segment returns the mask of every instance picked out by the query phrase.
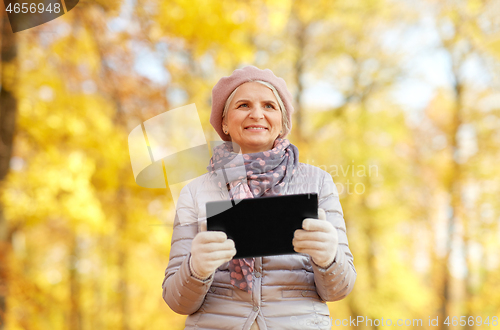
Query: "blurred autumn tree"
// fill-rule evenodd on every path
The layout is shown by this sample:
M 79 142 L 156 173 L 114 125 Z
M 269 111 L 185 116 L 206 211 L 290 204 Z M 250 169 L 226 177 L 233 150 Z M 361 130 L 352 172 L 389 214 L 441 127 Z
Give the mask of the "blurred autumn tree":
M 489 105 L 489 101 L 498 91 L 498 86 L 493 85 L 497 72 L 488 70 L 488 63 L 494 61 L 498 37 L 498 16 L 493 14 L 498 3 L 494 1 L 465 1 L 450 4 L 430 2 L 437 13 L 436 20 L 441 51 L 449 60 L 450 87 L 439 90 L 426 109 L 421 126 L 415 129 L 416 139 L 428 142 L 417 145 L 416 152 L 426 161 L 423 170 L 429 173 L 434 184 L 431 192 L 435 201 L 428 201 L 438 208 L 447 207 L 447 213 L 442 219 L 447 235 L 442 236 L 442 244 L 433 251 L 433 282 L 441 300 L 440 316 L 443 320 L 449 315 L 461 315 L 470 316 L 498 314 L 498 304 L 485 303 L 485 298 L 494 287 L 488 279 L 498 277 L 498 268 L 491 264 L 490 251 L 498 251 L 499 245 L 488 235 L 498 230 L 498 223 L 492 223 L 492 219 L 480 210 L 498 208 L 488 197 L 492 189 L 499 189 L 492 181 L 498 179 L 498 171 L 488 169 L 492 157 L 498 157 L 498 143 L 491 144 L 496 138 L 489 132 L 498 128 L 498 103 Z M 478 68 L 475 74 L 469 68 L 474 65 Z M 489 216 L 499 216 L 497 209 Z M 428 147 L 433 145 L 434 153 L 429 152 Z M 454 268 L 458 276 L 451 274 Z
M 284 77 L 297 102 L 290 140 L 299 147 L 301 160 L 324 169 L 332 175 L 339 192 L 358 276 L 354 292 L 342 302 L 329 303 L 333 320 L 361 316 L 377 319 L 422 319 L 425 328 L 429 316 L 466 315 L 489 317 L 500 314 L 498 242 L 500 177 L 498 172 L 500 112 L 499 104 L 500 26 L 497 1 L 458 1 L 392 2 L 387 0 L 315 1 L 138 1 L 85 1 L 56 21 L 13 35 L 4 18 L 2 34 L 0 188 L 0 329 L 183 329 L 185 316 L 174 314 L 161 299 L 161 283 L 168 260 L 174 208 L 168 190 L 140 188 L 133 180 L 126 137 L 134 127 L 163 112 L 185 104 L 196 103 L 208 141 L 218 137 L 209 124 L 211 87 L 223 76 L 246 63 L 270 68 L 279 76 Z M 397 96 L 412 97 L 420 91 L 403 90 L 401 84 L 419 81 L 432 90 L 429 98 L 421 97 L 422 106 L 400 101 Z M 428 66 L 443 58 L 446 82 L 434 82 Z
M 0 191 L 4 190 L 4 180 L 9 172 L 10 162 L 12 156 L 13 142 L 17 112 L 17 102 L 14 92 L 16 82 L 16 72 L 18 68 L 17 54 L 18 50 L 17 39 L 10 29 L 10 26 L 6 14 L 2 14 L 0 18 L 0 27 L 1 31 L 0 48 L 1 63 L 0 72 L 0 144 Z M 8 258 L 11 250 L 12 230 L 8 227 L 4 210 L 4 204 L 0 201 L 0 329 L 5 329 L 5 324 L 8 289 L 8 281 L 9 271 L 8 266 L 9 262 Z

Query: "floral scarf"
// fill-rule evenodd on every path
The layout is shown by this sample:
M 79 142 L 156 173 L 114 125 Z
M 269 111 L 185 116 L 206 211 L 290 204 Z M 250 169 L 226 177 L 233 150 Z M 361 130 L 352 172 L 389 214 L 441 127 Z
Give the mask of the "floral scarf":
M 212 173 L 217 173 L 218 187 L 227 186 L 231 200 L 237 199 L 256 198 L 263 196 L 270 196 L 283 195 L 284 189 L 294 173 L 298 165 L 298 149 L 286 139 L 277 138 L 271 150 L 248 154 L 238 154 L 233 152 L 232 142 L 225 142 L 214 149 L 213 155 L 207 168 Z M 234 259 L 229 263 L 229 267 L 232 285 L 250 293 L 252 289 L 254 262 L 255 258 L 243 258 L 241 259 Z

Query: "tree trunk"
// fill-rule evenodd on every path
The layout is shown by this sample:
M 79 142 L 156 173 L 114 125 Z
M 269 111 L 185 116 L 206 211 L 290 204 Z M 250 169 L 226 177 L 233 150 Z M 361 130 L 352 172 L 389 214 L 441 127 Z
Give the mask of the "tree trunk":
M 376 255 L 377 241 L 377 230 L 376 225 L 372 221 L 368 221 L 364 229 L 365 235 L 368 241 L 366 245 L 366 251 L 365 251 L 368 274 L 369 284 L 369 288 L 368 292 L 373 295 L 377 295 L 377 288 L 379 280 L 378 275 Z M 365 187 L 365 192 L 362 196 L 360 206 L 364 214 L 371 214 L 367 203 L 367 198 L 371 191 L 371 183 L 369 177 L 364 177 L 362 181 Z M 370 309 L 367 313 L 367 319 L 376 320 L 377 316 L 372 314 L 373 309 Z M 374 324 L 372 326 L 368 325 L 367 328 L 377 329 L 380 327 Z M 364 121 L 360 124 L 364 126 Z
M 292 8 L 291 18 L 295 26 L 294 37 L 296 52 L 296 56 L 293 65 L 293 69 L 296 87 L 297 89 L 294 96 L 295 102 L 295 106 L 294 111 L 295 115 L 293 121 L 293 129 L 294 135 L 299 143 L 302 143 L 304 138 L 303 129 L 303 118 L 302 99 L 304 87 L 302 81 L 304 69 L 304 49 L 306 45 L 306 31 L 307 25 L 303 22 L 302 22 L 297 13 L 298 9 L 296 4 Z
M 451 247 L 455 233 L 455 229 L 462 219 L 464 214 L 461 210 L 462 167 L 457 157 L 458 157 L 460 149 L 457 138 L 460 127 L 463 121 L 462 116 L 462 107 L 463 87 L 461 83 L 456 69 L 454 70 L 455 86 L 455 101 L 453 117 L 451 119 L 451 128 L 449 133 L 450 143 L 450 156 L 452 164 L 451 174 L 448 179 L 447 185 L 447 189 L 450 196 L 450 200 L 451 214 L 448 220 L 448 231 L 446 251 L 445 257 L 442 263 L 443 270 L 442 287 L 442 295 L 443 299 L 440 311 L 440 319 L 445 320 L 453 311 L 451 310 L 453 303 L 451 288 L 452 288 L 452 277 L 449 268 L 449 264 L 452 247 Z M 440 321 L 442 330 L 449 328 Z M 456 63 L 454 67 L 459 67 Z
M 125 181 L 125 174 L 123 168 L 117 172 L 120 184 L 116 192 L 116 199 L 118 207 L 118 220 L 115 244 L 117 249 L 117 264 L 119 271 L 119 278 L 116 286 L 116 290 L 119 294 L 117 303 L 120 314 L 120 323 L 119 328 L 122 330 L 129 330 L 130 316 L 131 310 L 130 308 L 129 287 L 128 283 L 129 279 L 128 269 L 129 251 L 126 245 L 127 227 L 127 220 L 125 195 L 126 193 L 124 185 L 121 183 Z M 108 88 L 107 92 L 111 97 L 116 109 L 113 120 L 115 126 L 120 128 L 126 131 L 126 120 L 124 110 L 121 99 L 119 86 L 116 85 L 113 72 L 106 63 L 106 44 L 102 41 L 100 37 L 103 33 L 102 28 L 88 12 L 82 10 L 74 12 L 75 17 L 79 21 L 91 31 L 102 66 L 102 78 Z
M 17 46 L 15 34 L 12 31 L 5 10 L 0 18 L 0 26 L 2 30 L 0 44 L 1 42 L 1 64 L 0 108 L 0 192 L 4 186 L 4 180 L 9 171 L 10 161 L 12 153 L 17 109 L 17 101 L 14 94 L 14 89 L 16 77 L 17 55 Z M 7 223 L 4 214 L 3 206 L 0 201 L 0 330 L 5 328 L 7 308 L 8 268 L 8 259 L 11 243 L 9 239 Z
M 71 250 L 69 266 L 70 305 L 69 326 L 70 329 L 78 330 L 82 330 L 82 317 L 80 299 L 80 290 L 81 292 L 80 278 L 77 267 L 78 261 L 80 257 L 80 253 L 78 245 L 78 237 L 76 233 L 70 233 L 73 235 L 71 245 Z

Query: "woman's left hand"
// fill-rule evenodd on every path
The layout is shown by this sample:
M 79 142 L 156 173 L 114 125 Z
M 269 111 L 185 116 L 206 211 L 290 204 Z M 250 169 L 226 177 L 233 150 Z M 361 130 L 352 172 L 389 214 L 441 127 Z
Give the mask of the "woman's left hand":
M 318 219 L 307 218 L 303 220 L 302 227 L 303 229 L 296 230 L 294 234 L 293 244 L 295 252 L 309 254 L 315 263 L 320 267 L 325 268 L 332 264 L 335 258 L 338 246 L 338 234 L 336 229 L 330 222 L 326 221 L 326 212 L 320 208 L 318 210 Z

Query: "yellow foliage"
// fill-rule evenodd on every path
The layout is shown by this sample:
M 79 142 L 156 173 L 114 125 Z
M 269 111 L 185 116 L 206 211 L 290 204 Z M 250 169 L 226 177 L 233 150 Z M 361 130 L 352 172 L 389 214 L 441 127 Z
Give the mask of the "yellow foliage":
M 412 110 L 393 101 L 394 87 L 414 69 L 406 52 L 419 55 L 399 46 L 407 40 L 386 41 L 396 31 L 418 31 L 420 21 L 410 19 L 437 15 L 436 20 L 460 27 L 439 51 L 448 52 L 450 62 L 461 56 L 452 56 L 465 44 L 472 57 L 499 65 L 500 39 L 479 17 L 490 20 L 491 15 L 482 1 L 470 0 L 464 6 L 430 1 L 418 8 L 379 0 L 327 1 L 254 0 L 250 1 L 179 0 L 126 2 L 101 0 L 94 2 L 83 1 L 72 12 L 54 21 L 54 33 L 40 29 L 19 35 L 19 68 L 2 63 L 2 88 L 15 90 L 18 102 L 17 125 L 11 170 L 3 185 L 1 199 L 11 236 L 7 322 L 9 329 L 183 329 L 186 316 L 173 313 L 161 298 L 161 285 L 169 255 L 175 210 L 167 189 L 143 189 L 134 182 L 127 145 L 127 134 L 138 124 L 174 107 L 168 92 L 176 89 L 186 93 L 181 105 L 196 103 L 207 140 L 218 138 L 209 123 L 211 89 L 218 79 L 245 63 L 265 67 L 284 77 L 294 97 L 299 91 L 297 81 L 302 81 L 301 123 L 295 118 L 290 141 L 299 147 L 301 161 L 323 168 L 336 182 L 358 278 L 353 293 L 343 301 L 328 303 L 334 319 L 362 315 L 374 318 L 423 318 L 424 322 L 447 304 L 460 311 L 488 315 L 499 313 L 498 239 L 498 171 L 493 165 L 499 160 L 498 111 L 493 105 L 486 111 L 477 104 L 498 93 L 490 80 L 483 90 L 464 79 L 460 103 L 452 85 L 438 88 L 423 110 Z M 479 151 L 462 164 L 456 161 L 450 143 L 458 133 L 455 125 L 458 106 L 462 106 L 462 122 L 474 127 Z M 148 48 L 170 74 L 165 85 L 153 83 L 136 68 L 137 53 Z M 304 95 L 318 80 L 341 94 L 343 104 L 320 110 L 305 101 Z M 457 255 L 477 266 L 467 269 L 474 281 L 455 273 L 448 277 L 442 263 L 469 267 L 455 260 Z M 443 280 L 449 277 L 457 285 L 449 302 L 442 301 Z M 463 254 L 472 240 L 481 248 L 480 256 Z M 119 31 L 110 28 L 117 16 L 128 24 Z M 454 209 L 456 213 L 453 238 L 446 227 Z M 473 291 L 469 306 L 463 295 L 468 284 Z M 454 257 L 443 256 L 445 243 L 451 244 Z M 462 191 L 449 191 L 453 183 L 460 181 Z M 452 196 L 460 201 L 459 207 L 451 207 Z M 312 96 L 330 102 L 329 95 Z M 174 140 L 180 145 L 183 141 L 181 135 Z M 58 21 L 66 25 L 59 31 Z

